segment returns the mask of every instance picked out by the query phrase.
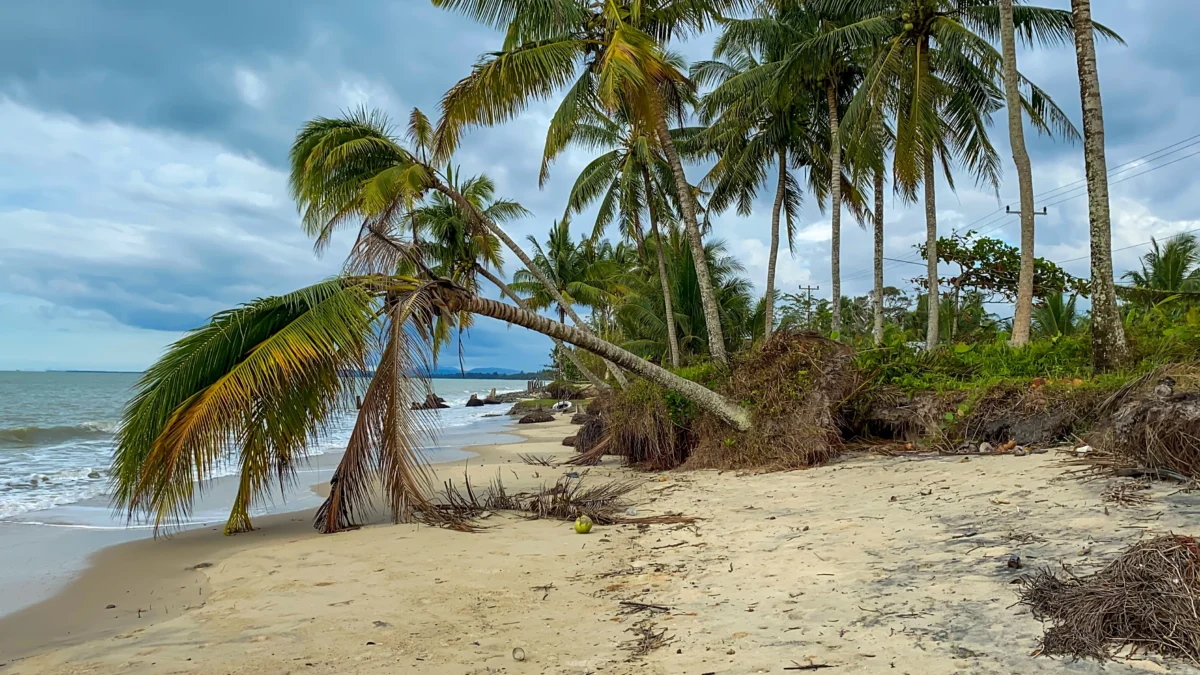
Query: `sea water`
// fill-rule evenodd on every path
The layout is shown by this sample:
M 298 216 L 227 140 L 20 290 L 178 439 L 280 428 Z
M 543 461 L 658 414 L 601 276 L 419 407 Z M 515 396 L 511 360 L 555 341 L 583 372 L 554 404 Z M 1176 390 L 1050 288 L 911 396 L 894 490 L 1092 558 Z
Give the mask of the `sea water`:
M 0 372 L 0 520 L 36 521 L 38 513 L 53 509 L 58 514 L 64 513 L 64 506 L 102 503 L 109 484 L 109 469 L 113 452 L 113 434 L 117 429 L 123 408 L 131 396 L 141 374 L 73 372 Z M 430 380 L 433 391 L 452 407 L 435 412 L 433 422 L 438 432 L 423 448 L 427 460 L 433 463 L 458 460 L 466 456 L 461 446 L 484 442 L 477 432 L 500 424 L 485 424 L 484 415 L 506 412 L 507 406 L 464 407 L 472 392 L 483 398 L 493 387 L 500 393 L 522 389 L 523 382 L 508 380 L 442 378 Z M 312 464 L 320 465 L 320 455 L 344 451 L 353 426 L 353 416 L 333 420 L 321 443 L 308 449 Z M 235 472 L 236 464 L 226 463 L 219 467 L 218 475 Z

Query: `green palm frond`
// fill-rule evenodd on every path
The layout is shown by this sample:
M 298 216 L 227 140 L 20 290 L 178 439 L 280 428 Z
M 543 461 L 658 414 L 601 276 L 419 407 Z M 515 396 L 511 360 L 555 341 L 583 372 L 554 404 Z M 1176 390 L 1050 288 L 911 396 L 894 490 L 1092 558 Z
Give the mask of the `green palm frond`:
M 284 296 L 263 299 L 213 317 L 209 324 L 178 340 L 140 380 L 137 391 L 124 412 L 113 462 L 113 503 L 129 516 L 150 519 L 157 529 L 177 526 L 189 512 L 200 484 L 238 453 L 239 438 L 251 449 L 280 439 L 287 429 L 314 433 L 337 407 L 342 388 L 336 376 L 341 370 L 362 370 L 369 348 L 375 308 L 373 293 L 361 282 L 335 278 Z M 282 456 L 293 457 L 303 450 L 293 441 L 275 449 Z M 266 438 L 248 431 L 260 427 Z

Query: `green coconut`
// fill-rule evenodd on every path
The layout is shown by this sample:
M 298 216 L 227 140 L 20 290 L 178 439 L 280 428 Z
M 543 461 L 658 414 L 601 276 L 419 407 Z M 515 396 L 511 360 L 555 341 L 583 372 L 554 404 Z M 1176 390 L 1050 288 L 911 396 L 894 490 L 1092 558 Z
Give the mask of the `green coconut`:
M 576 519 L 574 526 L 576 533 L 581 534 L 586 534 L 591 531 L 593 524 L 592 520 L 587 515 L 582 515 Z

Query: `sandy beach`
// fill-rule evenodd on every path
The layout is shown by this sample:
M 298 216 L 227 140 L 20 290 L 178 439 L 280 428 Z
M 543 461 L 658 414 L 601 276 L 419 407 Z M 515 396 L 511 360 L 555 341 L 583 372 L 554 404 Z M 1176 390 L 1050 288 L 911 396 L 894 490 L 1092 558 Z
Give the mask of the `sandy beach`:
M 702 519 L 694 525 L 619 525 L 577 536 L 567 524 L 496 513 L 474 535 L 410 525 L 378 524 L 327 537 L 312 531 L 307 513 L 277 516 L 250 535 L 229 538 L 205 529 L 164 541 L 141 541 L 106 549 L 79 578 L 55 598 L 0 620 L 0 659 L 11 673 L 766 673 L 805 668 L 833 673 L 1031 673 L 1195 672 L 1183 663 L 1145 656 L 1106 665 L 1034 657 L 1042 627 L 1016 600 L 1014 579 L 1035 567 L 1065 565 L 1080 575 L 1095 570 L 1123 547 L 1155 534 L 1193 531 L 1200 496 L 1158 483 L 1143 506 L 1120 506 L 1101 499 L 1112 479 L 1084 482 L 1065 477 L 1060 456 L 1051 453 L 1024 457 L 890 457 L 850 455 L 818 469 L 760 475 L 707 472 L 636 474 L 610 464 L 592 468 L 585 481 L 632 477 L 645 482 L 630 498 L 639 516 L 681 513 Z M 572 469 L 525 465 L 517 453 L 569 456 L 560 440 L 574 428 L 562 417 L 553 423 L 520 428 L 521 443 L 473 448 L 465 469 L 479 486 L 500 472 L 513 490 L 539 486 Z M 465 463 L 437 466 L 440 478 L 461 478 Z M 1012 555 L 1021 556 L 1022 570 L 1006 565 Z

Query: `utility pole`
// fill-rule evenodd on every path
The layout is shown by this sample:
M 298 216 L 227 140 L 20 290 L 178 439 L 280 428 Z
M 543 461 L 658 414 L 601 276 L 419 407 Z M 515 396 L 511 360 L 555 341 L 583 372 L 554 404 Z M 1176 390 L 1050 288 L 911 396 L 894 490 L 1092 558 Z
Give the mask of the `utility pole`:
M 1021 210 L 1012 210 L 1011 207 L 1006 205 L 1006 209 L 1005 213 L 1012 215 L 1021 215 Z M 1048 215 L 1047 207 L 1043 207 L 1042 211 L 1034 211 L 1033 216 L 1043 216 Z
M 797 288 L 803 293 L 807 293 L 806 308 L 806 314 L 805 327 L 811 330 L 812 292 L 820 290 L 820 286 L 801 286 Z

